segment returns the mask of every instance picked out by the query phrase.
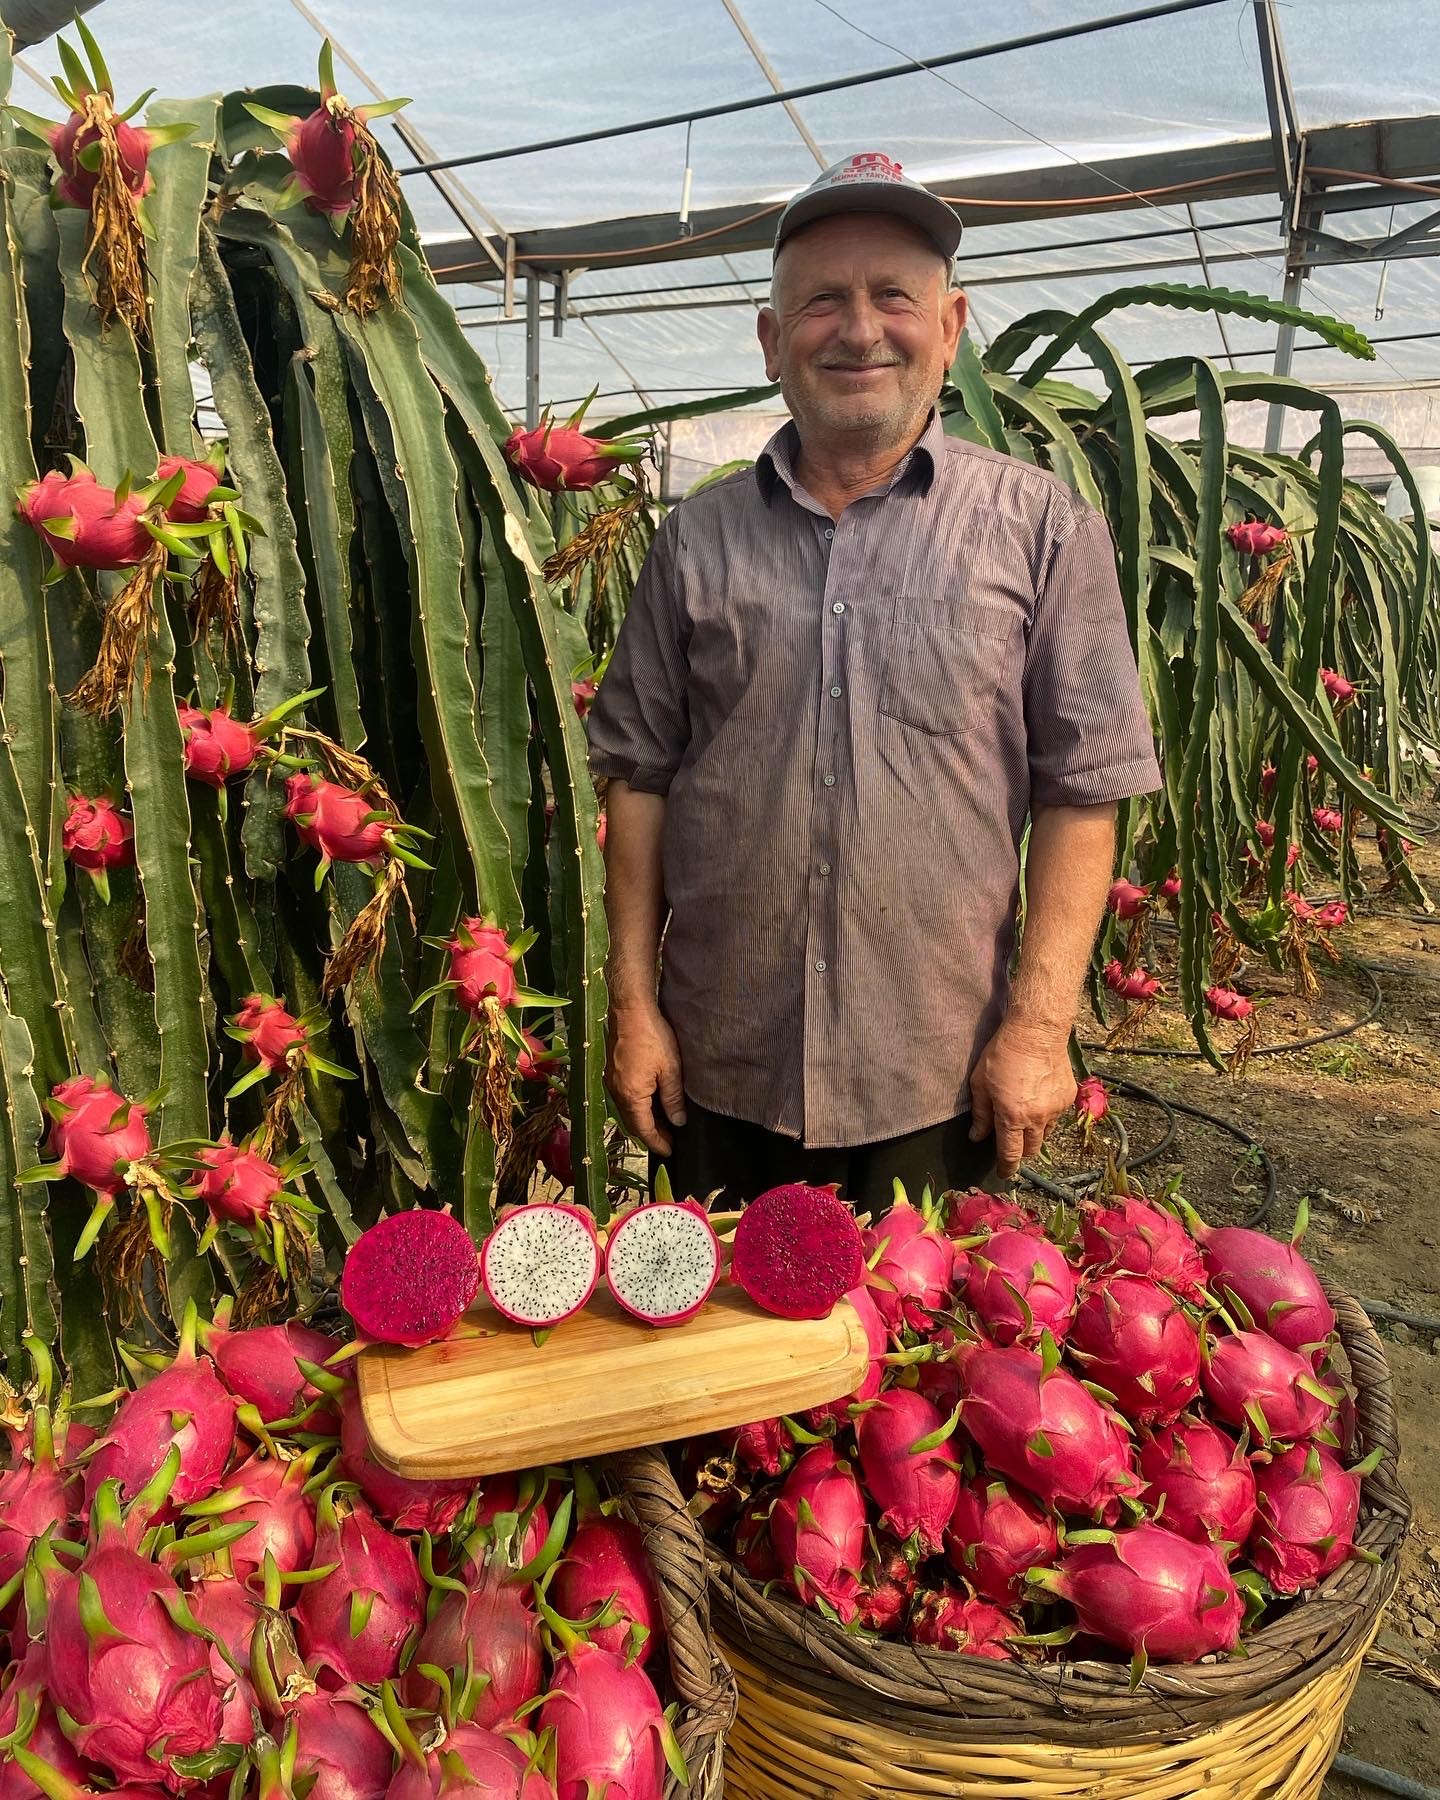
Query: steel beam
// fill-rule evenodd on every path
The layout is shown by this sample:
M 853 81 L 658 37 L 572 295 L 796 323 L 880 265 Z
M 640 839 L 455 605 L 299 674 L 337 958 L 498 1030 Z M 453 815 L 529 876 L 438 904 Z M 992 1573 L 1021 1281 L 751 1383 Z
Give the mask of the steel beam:
M 24 50 L 42 41 L 71 24 L 77 15 L 91 11 L 101 0 L 0 0 L 0 21 L 13 32 L 16 50 Z

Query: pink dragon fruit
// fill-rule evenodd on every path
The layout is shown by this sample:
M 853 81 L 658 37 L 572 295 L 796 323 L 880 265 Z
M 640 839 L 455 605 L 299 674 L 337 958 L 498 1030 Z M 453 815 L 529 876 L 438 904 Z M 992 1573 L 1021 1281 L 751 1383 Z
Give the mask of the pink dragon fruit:
M 529 1202 L 502 1210 L 481 1251 L 480 1280 L 489 1301 L 502 1315 L 516 1323 L 533 1328 L 553 1327 L 583 1309 L 598 1283 L 602 1257 L 593 1217 L 581 1207 L 559 1202 Z
M 1142 917 L 1149 911 L 1150 891 L 1148 887 L 1140 886 L 1122 878 L 1115 881 L 1109 890 L 1106 903 L 1108 911 L 1121 921 L 1132 921 Z
M 592 675 L 571 682 L 572 702 L 578 717 L 583 719 L 587 717 L 597 692 L 597 682 Z
M 512 1474 L 495 1475 L 484 1479 L 475 1515 L 475 1528 L 465 1550 L 466 1559 L 474 1564 L 482 1554 L 495 1554 L 503 1548 L 508 1554 L 511 1564 L 517 1568 L 533 1560 L 539 1553 L 548 1536 L 550 1525 L 549 1511 L 543 1502 L 543 1488 L 538 1498 L 532 1486 L 534 1473 L 519 1477 Z M 512 1520 L 524 1528 L 502 1545 L 498 1540 L 502 1527 L 509 1528 Z
M 916 1383 L 919 1391 L 946 1416 L 952 1412 L 961 1399 L 961 1382 L 955 1355 L 957 1340 L 955 1332 L 948 1326 L 940 1326 L 927 1337 L 932 1354 L 915 1365 Z
M 287 779 L 284 815 L 294 823 L 302 842 L 317 852 L 323 863 L 375 864 L 387 857 L 391 834 L 400 822 L 377 809 L 370 797 L 300 770 Z
M 979 1478 L 963 1482 L 945 1536 L 945 1553 L 951 1567 L 983 1597 L 1002 1607 L 1016 1605 L 1022 1597 L 1025 1573 L 1032 1567 L 1048 1565 L 1058 1550 L 1056 1521 L 1022 1493 L 1014 1492 L 1000 1477 Z
M 1083 1631 L 1136 1656 L 1163 1662 L 1192 1662 L 1207 1654 L 1236 1648 L 1245 1607 L 1221 1554 L 1214 1548 L 1152 1523 L 1143 1523 L 1099 1543 L 1085 1543 L 1067 1552 L 1054 1571 L 1033 1571 L 1031 1579 L 1071 1602 Z
M 1211 1285 L 1222 1300 L 1233 1296 L 1258 1328 L 1289 1349 L 1318 1361 L 1335 1330 L 1335 1313 L 1314 1270 L 1297 1247 L 1306 1222 L 1303 1213 L 1297 1221 L 1297 1237 L 1287 1244 L 1264 1232 L 1240 1227 L 1210 1228 L 1193 1212 L 1190 1216 L 1192 1234 L 1198 1239 Z
M 196 1185 L 196 1197 L 205 1203 L 213 1220 L 249 1227 L 268 1220 L 284 1189 L 284 1176 L 278 1167 L 247 1146 L 223 1140 L 196 1152 L 197 1170 L 203 1170 Z
M 355 1483 L 376 1513 L 397 1531 L 412 1532 L 428 1531 L 437 1538 L 448 1531 L 465 1507 L 476 1488 L 475 1478 L 410 1479 L 387 1470 L 371 1456 L 358 1393 L 352 1384 L 340 1398 L 340 1473 L 345 1480 Z
M 67 807 L 61 830 L 61 851 L 71 863 L 86 874 L 103 900 L 109 903 L 109 871 L 133 866 L 135 862 L 133 822 L 108 797 L 71 794 L 67 799 Z
M 1247 1552 L 1258 1570 L 1278 1593 L 1291 1594 L 1310 1589 L 1354 1554 L 1361 1490 L 1360 1475 L 1344 1468 L 1336 1454 L 1319 1444 L 1296 1444 L 1256 1469 L 1257 1509 Z
M 708 1299 L 721 1273 L 720 1245 L 703 1206 L 694 1201 L 656 1200 L 631 1207 L 612 1224 L 605 1248 L 604 1273 L 612 1297 L 623 1310 L 650 1325 L 675 1325 L 695 1316 Z
M 334 1692 L 303 1693 L 286 1711 L 296 1728 L 296 1785 L 313 1774 L 314 1780 L 305 1800 L 382 1800 L 391 1778 L 392 1756 L 391 1746 L 375 1725 L 359 1691 L 344 1689 Z
M 122 501 L 114 490 L 99 483 L 91 470 L 81 467 L 68 475 L 52 470 L 20 491 L 19 516 L 37 532 L 62 567 L 116 572 L 134 567 L 154 549 L 154 540 L 142 520 L 147 506 L 143 494 L 132 490 Z
M 1237 551 L 1254 556 L 1264 555 L 1287 541 L 1287 532 L 1282 528 L 1255 519 L 1226 527 L 1226 536 Z
M 218 707 L 208 711 L 181 702 L 178 712 L 184 743 L 184 766 L 188 776 L 218 789 L 223 788 L 228 780 L 252 770 L 258 755 L 261 737 L 256 727 L 233 718 L 226 709 Z
M 168 454 L 159 459 L 156 481 L 163 485 L 178 474 L 182 475 L 181 486 L 165 509 L 167 517 L 174 522 L 193 523 L 201 521 L 209 515 L 212 498 L 219 488 L 221 499 L 230 497 L 233 491 L 223 486 L 220 469 L 215 460 L 200 461 L 178 455 Z
M 862 1572 L 858 1606 L 858 1621 L 865 1630 L 881 1635 L 898 1635 L 910 1614 L 918 1583 L 916 1574 L 903 1548 L 892 1542 L 877 1544 Z
M 1255 1514 L 1256 1480 L 1251 1464 L 1238 1443 L 1214 1425 L 1199 1420 L 1180 1421 L 1155 1433 L 1141 1444 L 1138 1457 L 1140 1471 L 1148 1485 L 1141 1499 L 1153 1511 L 1163 1505 L 1161 1520 L 1170 1529 L 1197 1541 L 1214 1543 L 1229 1559 L 1248 1537 Z
M 504 930 L 492 920 L 472 916 L 461 920 L 455 936 L 445 945 L 449 955 L 448 980 L 453 983 L 457 1003 L 474 1017 L 484 1013 L 486 999 L 493 999 L 501 1009 L 511 1006 L 517 998 L 518 986 L 515 968 L 519 955 L 510 945 Z
M 767 1499 L 743 1509 L 734 1530 L 733 1543 L 736 1562 L 753 1581 L 762 1584 L 779 1579 L 782 1573 L 770 1531 L 771 1500 Z
M 1022 1231 L 1005 1230 L 994 1233 L 982 1248 L 972 1252 L 965 1296 L 987 1336 L 996 1344 L 1035 1343 L 1046 1330 L 1060 1343 L 1068 1334 L 1077 1306 L 1076 1281 L 1062 1251 L 1051 1242 Z
M 905 1325 L 922 1331 L 930 1325 L 930 1313 L 943 1308 L 949 1296 L 953 1258 L 952 1245 L 930 1216 L 911 1205 L 903 1196 L 864 1233 L 864 1252 L 870 1267 L 869 1281 L 877 1309 L 888 1330 L 898 1333 Z
M 558 1120 L 539 1146 L 538 1156 L 541 1164 L 563 1190 L 574 1186 L 574 1172 L 571 1128 L 567 1121 Z
M 570 1619 L 586 1619 L 608 1603 L 619 1616 L 615 1623 L 592 1628 L 587 1635 L 602 1648 L 629 1656 L 640 1642 L 639 1661 L 648 1661 L 664 1640 L 665 1624 L 655 1577 L 647 1554 L 645 1534 L 637 1526 L 622 1518 L 597 1515 L 582 1521 L 556 1569 L 550 1587 L 550 1602 Z
M 172 1578 L 128 1541 L 140 1524 L 123 1525 L 110 1488 L 94 1511 L 94 1540 L 76 1574 L 56 1582 L 44 1630 L 48 1696 L 69 1721 L 65 1729 L 80 1755 L 110 1770 L 121 1782 L 160 1783 L 177 1791 L 186 1785 L 173 1760 L 213 1749 L 221 1737 L 222 1701 L 211 1674 L 206 1639 L 176 1623 L 184 1599 Z M 160 1743 L 166 1755 L 159 1764 L 150 1753 Z
M 1355 699 L 1358 689 L 1354 684 L 1334 670 L 1322 669 L 1319 675 L 1324 690 L 1337 712 Z
M 520 1708 L 541 1692 L 545 1682 L 539 1620 L 530 1603 L 528 1586 L 514 1582 L 500 1561 L 490 1558 L 470 1573 L 465 1593 L 447 1590 L 422 1634 L 404 1676 L 400 1692 L 405 1705 L 429 1712 L 440 1710 L 445 1693 L 430 1671 L 442 1671 L 450 1677 L 450 1713 L 485 1728 L 503 1726 Z
M 546 1701 L 539 1715 L 541 1731 L 554 1731 L 556 1792 L 560 1800 L 586 1800 L 591 1794 L 611 1796 L 615 1800 L 660 1800 L 664 1782 L 669 1727 L 653 1685 L 642 1667 L 596 1645 L 577 1640 L 557 1659 Z
M 521 1033 L 525 1047 L 517 1053 L 516 1070 L 522 1080 L 538 1083 L 548 1082 L 563 1065 L 563 1057 L 554 1046 L 548 1046 L 531 1030 L 523 1027 Z
M 857 1617 L 866 1532 L 865 1498 L 850 1466 L 838 1459 L 831 1444 L 821 1444 L 808 1449 L 791 1471 L 775 1503 L 770 1520 L 771 1536 L 786 1584 L 804 1605 L 823 1600 L 845 1624 Z
M 952 1456 L 947 1454 L 954 1427 L 920 1392 L 899 1386 L 883 1393 L 860 1414 L 855 1430 L 863 1483 L 869 1498 L 880 1508 L 880 1527 L 914 1548 L 919 1558 L 939 1551 L 959 1490 L 960 1478 Z
M 1083 1125 L 1092 1127 L 1109 1114 L 1110 1108 L 1108 1092 L 1102 1079 L 1096 1076 L 1088 1076 L 1077 1085 L 1073 1108 L 1077 1117 Z
M 1199 1300 L 1204 1292 L 1205 1268 L 1198 1248 L 1176 1216 L 1140 1199 L 1122 1195 L 1100 1205 L 1083 1205 L 1080 1224 L 1083 1263 L 1088 1272 L 1113 1271 L 1151 1277 L 1186 1299 Z
M 0 1475 L 0 1588 L 4 1587 L 23 1567 L 31 1545 L 53 1527 L 63 1528 L 83 1505 L 83 1480 L 77 1471 L 61 1467 L 68 1425 L 63 1414 L 57 1424 L 47 1403 L 43 1399 L 33 1407 L 27 1441 L 10 1469 Z
M 229 1329 L 230 1307 L 222 1301 L 213 1326 L 203 1328 L 203 1339 L 226 1385 L 242 1404 L 254 1407 L 264 1425 L 272 1426 L 306 1413 L 306 1429 L 321 1433 L 338 1431 L 338 1416 L 321 1390 L 300 1369 L 302 1361 L 319 1368 L 340 1348 L 335 1340 L 297 1321 L 233 1331 Z
M 1251 1017 L 1255 1009 L 1255 1001 L 1237 991 L 1217 984 L 1206 989 L 1204 995 L 1205 1003 L 1213 1018 L 1230 1022 L 1242 1022 Z
M 1312 809 L 1312 820 L 1317 830 L 1323 834 L 1337 836 L 1342 833 L 1345 821 L 1343 811 L 1334 808 L 1321 806 Z
M 1325 1423 L 1339 1396 L 1318 1382 L 1311 1361 L 1260 1331 L 1243 1331 L 1220 1338 L 1211 1344 L 1202 1371 L 1202 1390 L 1219 1420 L 1238 1428 L 1251 1427 L 1267 1445 L 1274 1438 L 1290 1442 L 1308 1437 Z
M 742 1466 L 764 1475 L 778 1476 L 793 1464 L 795 1453 L 795 1439 L 782 1418 L 774 1418 L 750 1422 L 739 1427 L 734 1439 L 732 1454 Z
M 122 1498 L 131 1499 L 159 1472 L 173 1446 L 179 1454 L 179 1468 L 161 1512 L 166 1517 L 214 1492 L 221 1485 L 234 1443 L 236 1400 L 223 1384 L 210 1356 L 195 1353 L 197 1320 L 193 1303 L 186 1308 L 178 1350 L 168 1366 L 120 1401 L 104 1437 L 98 1443 L 85 1468 L 85 1500 L 92 1505 L 104 1481 L 118 1480 Z
M 1009 1477 L 1045 1504 L 1109 1521 L 1118 1515 L 1120 1496 L 1135 1491 L 1140 1482 L 1132 1467 L 1129 1441 L 1122 1421 L 1064 1369 L 1023 1348 L 961 1345 L 956 1352 L 964 1396 L 963 1422 L 982 1452 L 986 1465 Z
M 1007 1646 L 1009 1640 L 1022 1635 L 1024 1627 L 1015 1616 L 990 1603 L 951 1589 L 926 1592 L 917 1598 L 910 1622 L 909 1640 L 916 1645 L 997 1660 L 1011 1660 L 1013 1654 Z
M 331 1573 L 302 1587 L 294 1611 L 298 1644 L 307 1662 L 333 1675 L 336 1684 L 373 1685 L 396 1676 L 408 1643 L 421 1632 L 424 1612 L 424 1583 L 410 1543 L 390 1533 L 361 1501 L 341 1518 L 336 1507 L 333 1489 L 327 1489 L 319 1502 L 315 1568 L 331 1566 Z
M 833 1425 L 836 1430 L 850 1423 L 848 1409 L 854 1404 L 874 1398 L 880 1391 L 885 1370 L 883 1358 L 888 1348 L 888 1335 L 870 1290 L 863 1285 L 849 1291 L 845 1297 L 858 1314 L 866 1336 L 870 1359 L 866 1373 L 859 1386 L 848 1395 L 807 1410 L 801 1420 L 811 1431 L 820 1432 Z M 769 1473 L 780 1473 L 777 1468 Z
M 1120 1411 L 1134 1422 L 1151 1424 L 1173 1420 L 1198 1394 L 1201 1362 L 1200 1335 L 1173 1294 L 1149 1277 L 1109 1274 L 1088 1283 L 1076 1314 L 1069 1347 L 1088 1377 L 1114 1395 Z
M 65 1735 L 46 1692 L 45 1650 L 37 1643 L 16 1666 L 0 1698 L 0 1794 L 7 1800 L 43 1800 L 41 1788 L 9 1757 L 18 1743 L 67 1781 L 83 1787 L 92 1773 Z
M 554 1800 L 555 1790 L 547 1776 L 531 1763 L 524 1750 L 508 1736 L 464 1722 L 448 1731 L 439 1747 L 421 1751 L 416 1743 L 416 1759 L 405 1754 L 386 1791 L 386 1800 L 489 1800 Z
M 341 1280 L 340 1301 L 363 1334 L 374 1341 L 416 1347 L 448 1335 L 475 1299 L 480 1285 L 481 1269 L 473 1241 L 464 1225 L 447 1210 L 419 1206 L 383 1217 L 361 1234 L 347 1252 Z
M 1043 1235 L 1043 1227 L 1037 1217 L 1015 1198 L 974 1188 L 965 1193 L 950 1196 L 946 1219 L 946 1227 L 951 1236 L 962 1239 L 1003 1230 L 1027 1231 L 1033 1235 Z
M 504 454 L 513 469 L 529 484 L 547 492 L 586 490 L 612 477 L 623 464 L 640 460 L 646 450 L 643 441 L 605 440 L 588 435 L 579 429 L 586 407 L 582 406 L 565 426 L 556 427 L 548 412 L 533 429 L 516 428 L 503 445 Z
M 288 1011 L 280 1000 L 274 997 L 251 994 L 244 1001 L 231 1022 L 231 1032 L 242 1044 L 245 1056 L 272 1073 L 286 1068 L 292 1051 L 305 1050 L 308 1042 L 308 1028 Z
M 144 1105 L 130 1102 L 107 1084 L 85 1075 L 64 1080 L 53 1089 L 46 1106 L 53 1118 L 46 1147 L 58 1157 L 58 1170 L 101 1194 L 114 1196 L 123 1187 L 126 1167 L 149 1156 L 151 1144 Z
M 860 1228 L 835 1189 L 790 1182 L 766 1191 L 747 1203 L 737 1226 L 731 1260 L 731 1277 L 757 1305 L 778 1316 L 802 1319 L 826 1317 L 841 1297 L 863 1282 L 864 1262 Z
M 210 1674 L 222 1701 L 222 1742 L 244 1745 L 252 1743 L 255 1735 L 253 1712 L 255 1693 L 247 1674 L 236 1674 L 236 1663 L 243 1672 L 250 1668 L 251 1641 L 261 1617 L 261 1603 L 236 1581 L 214 1576 L 197 1582 L 186 1595 L 193 1616 L 203 1629 L 219 1641 L 209 1644 Z
M 315 1508 L 304 1490 L 313 1467 L 314 1455 L 279 1461 L 258 1450 L 232 1472 L 223 1487 L 191 1509 L 192 1515 L 231 1525 L 249 1521 L 252 1528 L 226 1549 L 234 1582 L 244 1584 L 261 1572 L 268 1554 L 282 1573 L 310 1569 L 316 1542 Z

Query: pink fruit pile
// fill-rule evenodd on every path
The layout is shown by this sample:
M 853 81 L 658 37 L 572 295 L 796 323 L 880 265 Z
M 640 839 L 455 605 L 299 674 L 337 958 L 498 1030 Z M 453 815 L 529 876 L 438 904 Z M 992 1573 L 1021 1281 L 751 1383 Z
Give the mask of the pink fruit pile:
M 423 1800 L 455 1785 L 497 1800 L 548 1800 L 591 1792 L 660 1800 L 669 1764 L 682 1768 L 665 1710 L 664 1619 L 643 1533 L 602 1501 L 587 1470 L 540 1470 L 476 1480 L 409 1481 L 371 1459 L 346 1345 L 300 1321 L 234 1330 L 227 1310 L 205 1325 L 190 1307 L 174 1358 L 156 1358 L 99 1431 L 72 1419 L 67 1395 L 52 1405 L 52 1370 L 37 1344 L 35 1387 L 5 1407 L 0 1451 L 0 1791 L 18 1800 L 41 1793 L 266 1796 L 276 1748 L 294 1759 L 294 1790 L 328 1800 Z
M 763 1419 L 689 1449 L 683 1465 L 699 1476 L 695 1511 L 744 1572 L 849 1629 L 996 1660 L 1109 1655 L 1138 1665 L 1235 1653 L 1242 1633 L 1355 1555 L 1364 1477 L 1380 1454 L 1355 1463 L 1352 1396 L 1334 1365 L 1336 1314 L 1300 1249 L 1248 1228 L 1209 1228 L 1181 1201 L 1175 1209 L 1132 1194 L 1109 1195 L 1043 1220 L 1017 1201 L 975 1191 L 912 1207 L 903 1197 L 864 1231 L 865 1271 L 849 1298 L 867 1327 L 871 1366 L 854 1393 L 793 1418 Z

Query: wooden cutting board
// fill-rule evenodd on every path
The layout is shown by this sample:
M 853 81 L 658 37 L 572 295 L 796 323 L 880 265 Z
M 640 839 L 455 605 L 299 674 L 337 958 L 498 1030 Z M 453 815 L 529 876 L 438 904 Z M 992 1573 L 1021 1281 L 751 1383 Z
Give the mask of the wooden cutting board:
M 859 1315 L 843 1300 L 825 1320 L 791 1321 L 764 1314 L 738 1288 L 718 1288 L 697 1316 L 682 1325 L 659 1330 L 624 1315 L 602 1287 L 582 1312 L 553 1330 L 543 1343 L 480 1303 L 449 1338 L 417 1349 L 371 1345 L 356 1359 L 363 1414 L 373 1454 L 391 1471 L 414 1479 L 483 1475 L 605 1454 L 696 1435 L 814 1406 L 854 1391 L 868 1367 L 869 1348 Z

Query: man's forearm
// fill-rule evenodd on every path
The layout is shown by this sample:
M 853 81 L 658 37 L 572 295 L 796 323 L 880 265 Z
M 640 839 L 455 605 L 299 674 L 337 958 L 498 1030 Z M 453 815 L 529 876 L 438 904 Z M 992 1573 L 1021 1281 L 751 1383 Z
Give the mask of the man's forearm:
M 1116 809 L 1112 804 L 1093 807 L 1050 807 L 1037 809 L 1032 819 L 1026 868 L 1025 922 L 1020 959 L 1007 1014 L 1007 1024 L 1068 1034 L 1112 877 Z
M 606 793 L 606 910 L 610 942 L 607 975 L 612 1009 L 655 1005 L 657 964 L 665 911 L 661 857 L 665 796 L 632 790 L 625 782 L 611 781 Z

